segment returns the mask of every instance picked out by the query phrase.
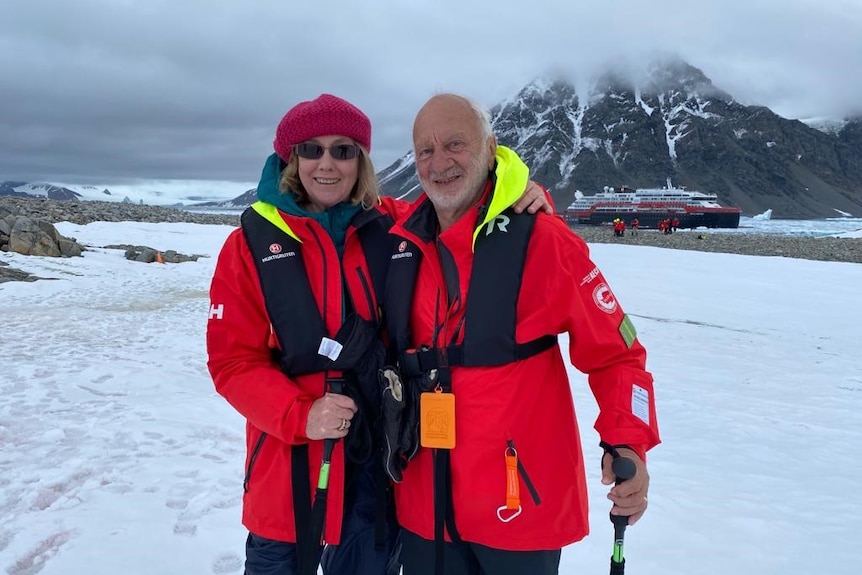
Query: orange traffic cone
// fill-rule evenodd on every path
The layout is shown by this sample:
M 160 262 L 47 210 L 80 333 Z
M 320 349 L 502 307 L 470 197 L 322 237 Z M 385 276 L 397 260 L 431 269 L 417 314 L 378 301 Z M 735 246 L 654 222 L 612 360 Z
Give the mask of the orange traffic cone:
M 164 264 L 163 256 L 162 256 L 161 252 L 157 252 L 156 258 L 156 262 L 160 264 Z

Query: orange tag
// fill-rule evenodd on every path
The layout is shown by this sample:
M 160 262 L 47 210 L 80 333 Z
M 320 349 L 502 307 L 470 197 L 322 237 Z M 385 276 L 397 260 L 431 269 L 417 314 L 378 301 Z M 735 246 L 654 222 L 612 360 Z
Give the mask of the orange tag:
M 519 487 L 518 464 L 517 453 L 513 447 L 508 447 L 505 452 L 506 474 L 506 504 L 497 508 L 496 514 L 499 520 L 504 523 L 508 523 L 513 520 L 521 514 L 522 510 L 520 503 Z
M 511 510 L 517 510 L 520 506 L 519 485 L 519 481 L 517 465 L 517 455 L 513 453 L 511 454 L 507 453 L 505 458 L 506 462 L 507 487 L 506 496 L 506 509 Z
M 454 393 L 426 392 L 420 395 L 420 440 L 421 446 L 429 448 L 451 449 L 455 448 L 455 406 Z

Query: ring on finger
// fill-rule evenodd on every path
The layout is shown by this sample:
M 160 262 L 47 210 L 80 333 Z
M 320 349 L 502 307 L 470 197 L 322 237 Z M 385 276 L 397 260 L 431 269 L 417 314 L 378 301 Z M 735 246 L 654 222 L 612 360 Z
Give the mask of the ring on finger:
M 343 431 L 347 429 L 349 425 L 349 421 L 347 419 L 343 418 L 342 418 L 341 422 L 337 428 L 336 427 L 336 431 Z

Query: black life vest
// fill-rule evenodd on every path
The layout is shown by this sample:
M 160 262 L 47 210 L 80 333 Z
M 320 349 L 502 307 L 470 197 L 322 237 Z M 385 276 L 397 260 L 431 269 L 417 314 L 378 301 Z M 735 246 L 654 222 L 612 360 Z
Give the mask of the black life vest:
M 475 242 L 472 269 L 466 302 L 463 339 L 462 344 L 424 350 L 414 350 L 410 327 L 413 290 L 406 286 L 414 286 L 421 261 L 421 250 L 411 241 L 403 240 L 393 254 L 387 275 L 384 305 L 386 312 L 386 325 L 397 355 L 402 376 L 412 377 L 446 366 L 500 366 L 527 358 L 547 350 L 557 343 L 556 335 L 543 336 L 529 342 L 518 344 L 515 339 L 517 305 L 529 243 L 536 216 L 527 213 L 517 214 L 509 207 L 479 232 Z M 404 226 L 424 241 L 433 241 L 437 222 L 432 203 L 428 201 L 414 212 Z
M 302 245 L 299 240 L 279 228 L 253 207 L 248 207 L 241 216 L 241 226 L 257 269 L 266 308 L 273 330 L 280 345 L 279 366 L 290 377 L 325 371 L 325 358 L 318 353 L 321 338 L 329 336 L 310 285 L 302 254 Z M 373 210 L 366 210 L 354 217 L 352 223 L 356 228 L 372 281 L 370 288 L 375 290 L 378 302 L 382 301 L 389 255 L 395 238 L 387 233 L 393 224 L 392 216 Z

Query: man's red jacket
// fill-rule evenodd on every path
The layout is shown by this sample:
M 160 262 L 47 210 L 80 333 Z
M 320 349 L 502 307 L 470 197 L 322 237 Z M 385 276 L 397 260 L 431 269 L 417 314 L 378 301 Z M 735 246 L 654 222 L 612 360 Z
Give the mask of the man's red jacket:
M 500 367 L 452 367 L 452 391 L 455 397 L 456 446 L 451 452 L 452 493 L 455 523 L 463 540 L 506 550 L 557 549 L 583 538 L 588 532 L 587 493 L 583 455 L 566 368 L 558 345 L 532 357 Z M 528 250 L 517 307 L 516 342 L 523 343 L 551 334 L 569 333 L 569 353 L 574 366 L 589 376 L 589 384 L 601 410 L 594 427 L 604 442 L 629 445 L 642 455 L 659 442 L 652 377 L 645 369 L 646 353 L 604 277 L 589 257 L 587 245 L 558 217 L 538 213 Z M 416 230 L 406 227 L 424 218 L 410 218 L 428 199 L 424 195 L 394 227 L 393 232 L 419 245 L 422 255 L 410 319 L 414 345 L 446 346 L 456 334 L 470 328 L 462 324 L 473 259 L 473 241 L 478 212 L 475 207 L 436 239 L 454 256 L 459 276 L 460 304 L 448 308 L 447 288 L 435 241 L 423 242 Z M 429 540 L 434 538 L 432 449 L 421 448 L 404 472 L 403 482 L 396 485 L 396 506 L 401 526 Z M 496 510 L 506 503 L 507 485 L 506 452 L 512 444 L 541 501 L 537 504 L 520 478 L 521 515 L 509 522 L 500 521 Z M 493 221 L 495 213 L 489 213 L 484 222 Z

